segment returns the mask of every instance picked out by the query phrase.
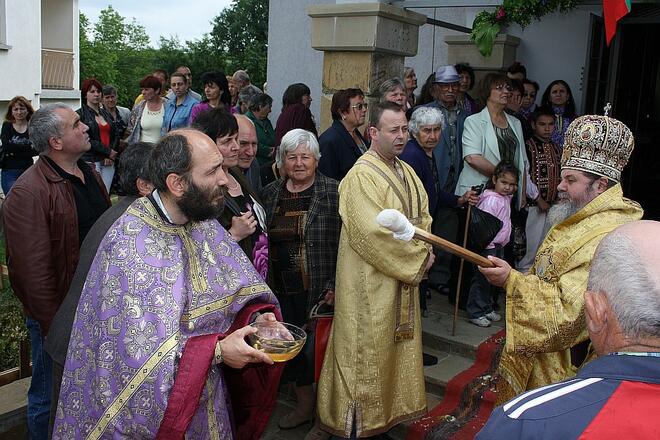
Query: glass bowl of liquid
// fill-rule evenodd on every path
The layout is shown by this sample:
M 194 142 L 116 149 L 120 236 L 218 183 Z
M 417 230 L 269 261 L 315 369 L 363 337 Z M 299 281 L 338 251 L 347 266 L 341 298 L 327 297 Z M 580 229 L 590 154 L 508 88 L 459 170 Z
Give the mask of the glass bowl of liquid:
M 282 322 L 268 321 L 257 322 L 250 324 L 257 329 L 257 332 L 248 336 L 250 343 L 254 348 L 267 354 L 275 362 L 285 362 L 295 357 L 301 350 L 305 343 L 307 335 L 305 331 L 294 325 Z

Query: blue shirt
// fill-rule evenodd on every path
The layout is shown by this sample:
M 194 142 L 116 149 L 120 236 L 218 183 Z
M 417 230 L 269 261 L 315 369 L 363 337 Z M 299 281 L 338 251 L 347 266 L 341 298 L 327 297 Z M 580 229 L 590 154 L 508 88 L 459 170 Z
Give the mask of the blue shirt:
M 189 119 L 193 106 L 199 102 L 188 93 L 184 101 L 180 105 L 176 106 L 176 98 L 171 99 L 166 102 L 164 111 L 163 124 L 161 128 L 161 137 L 172 130 L 179 128 L 187 127 Z

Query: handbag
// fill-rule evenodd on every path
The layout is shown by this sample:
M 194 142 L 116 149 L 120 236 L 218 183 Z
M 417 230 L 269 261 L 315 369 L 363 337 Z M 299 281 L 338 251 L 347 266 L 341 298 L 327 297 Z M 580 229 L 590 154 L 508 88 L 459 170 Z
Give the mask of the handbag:
M 503 225 L 502 221 L 495 216 L 487 212 L 472 206 L 470 219 L 468 249 L 472 250 L 473 252 L 480 253 L 489 245 L 501 229 Z
M 334 312 L 334 307 L 327 304 L 322 299 L 311 308 L 309 319 L 312 321 L 315 328 L 314 333 L 314 380 L 318 383 L 331 330 Z

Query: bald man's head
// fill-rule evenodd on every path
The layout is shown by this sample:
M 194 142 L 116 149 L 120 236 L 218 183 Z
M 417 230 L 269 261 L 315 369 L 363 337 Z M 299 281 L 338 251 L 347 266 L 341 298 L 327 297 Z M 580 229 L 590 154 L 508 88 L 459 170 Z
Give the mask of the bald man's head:
M 247 116 L 235 114 L 234 117 L 236 118 L 238 125 L 238 135 L 237 140 L 239 144 L 238 163 L 239 168 L 245 170 L 249 169 L 256 156 L 258 144 L 256 129 L 253 122 Z
M 650 221 L 637 221 L 619 227 L 605 237 L 600 243 L 592 260 L 586 297 L 587 321 L 590 332 L 597 327 L 593 322 L 609 318 L 610 333 L 616 333 L 619 327 L 624 340 L 633 341 L 654 338 L 660 342 L 660 256 L 658 252 L 660 248 L 660 222 Z M 606 351 L 612 351 L 620 347 L 609 347 L 618 338 L 613 334 L 606 338 L 601 335 L 591 340 L 605 340 L 608 346 Z M 604 318 L 597 316 L 598 303 L 604 298 L 603 307 L 610 310 Z M 589 295 L 600 295 L 605 297 L 589 299 Z M 615 326 L 612 322 L 612 316 L 617 321 Z
M 636 249 L 638 254 L 649 274 L 654 277 L 656 281 L 660 281 L 660 222 L 648 220 L 642 220 L 623 225 L 617 228 L 613 233 L 624 234 L 629 237 Z

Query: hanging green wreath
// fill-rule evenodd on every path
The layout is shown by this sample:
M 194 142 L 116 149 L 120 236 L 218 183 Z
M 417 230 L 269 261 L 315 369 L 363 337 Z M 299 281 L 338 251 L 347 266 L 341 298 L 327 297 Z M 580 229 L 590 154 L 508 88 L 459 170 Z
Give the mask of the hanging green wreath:
M 481 54 L 486 57 L 491 56 L 494 40 L 503 27 L 515 23 L 524 28 L 530 24 L 533 20 L 538 20 L 544 15 L 558 11 L 565 13 L 575 8 L 579 0 L 504 0 L 502 5 L 497 8 L 494 12 L 483 11 L 477 15 L 473 23 L 473 29 L 471 33 L 471 38 L 477 46 Z

